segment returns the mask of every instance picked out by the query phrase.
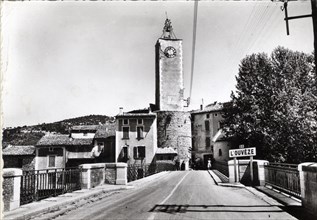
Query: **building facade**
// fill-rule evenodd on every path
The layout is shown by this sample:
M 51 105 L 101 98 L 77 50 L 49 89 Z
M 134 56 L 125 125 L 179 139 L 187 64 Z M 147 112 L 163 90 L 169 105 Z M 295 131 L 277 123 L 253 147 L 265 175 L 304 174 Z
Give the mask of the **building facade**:
M 222 115 L 224 106 L 223 103 L 219 103 L 215 102 L 215 103 L 208 105 L 204 108 L 197 110 L 191 112 L 192 126 L 192 159 L 196 164 L 197 168 L 203 169 L 207 168 L 208 160 L 227 161 L 228 159 L 228 151 L 230 147 L 230 143 L 225 139 L 223 132 L 221 129 L 221 123 L 223 119 Z
M 69 134 L 49 134 L 42 137 L 36 145 L 35 170 L 45 169 L 52 169 L 78 167 L 81 164 L 87 163 L 108 162 L 115 162 L 115 124 L 107 124 L 105 125 L 91 125 L 73 126 Z
M 131 112 L 119 114 L 116 118 L 117 122 L 116 135 L 116 155 L 115 153 L 116 162 L 125 162 L 129 164 L 138 164 L 142 165 L 147 164 L 151 164 L 153 161 L 155 153 L 157 149 L 157 134 L 156 115 L 148 111 L 146 112 L 142 111 L 140 112 L 134 111 L 136 112 Z
M 20 168 L 23 170 L 30 170 L 34 169 L 35 163 L 35 146 L 28 145 L 26 146 L 9 145 L 2 151 L 4 166 L 4 168 Z

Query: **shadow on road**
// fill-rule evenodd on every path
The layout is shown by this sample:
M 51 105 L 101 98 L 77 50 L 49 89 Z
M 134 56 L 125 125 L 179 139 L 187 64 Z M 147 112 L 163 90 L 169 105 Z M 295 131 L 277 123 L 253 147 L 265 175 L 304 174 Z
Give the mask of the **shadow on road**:
M 298 219 L 301 220 L 316 220 L 317 218 L 316 216 L 314 216 L 306 210 L 301 206 L 284 206 L 279 208 L 283 209 L 286 212 Z
M 238 206 L 232 205 L 183 205 L 171 204 L 167 205 L 163 204 L 165 205 L 156 205 L 149 211 L 151 212 L 155 212 L 176 213 L 197 212 L 242 212 L 246 213 L 251 212 L 285 212 L 277 207 L 279 206 L 273 206 L 269 205 L 265 206 L 261 205 L 246 206 L 236 205 Z

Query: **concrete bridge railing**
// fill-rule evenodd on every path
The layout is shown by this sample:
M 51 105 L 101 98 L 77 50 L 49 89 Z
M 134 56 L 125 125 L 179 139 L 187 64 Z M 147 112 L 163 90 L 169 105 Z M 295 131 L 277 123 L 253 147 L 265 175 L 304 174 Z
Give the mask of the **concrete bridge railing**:
M 93 188 L 99 185 L 105 184 L 126 185 L 127 183 L 127 163 L 101 163 L 99 164 L 86 164 L 80 165 L 82 173 L 81 174 L 81 179 L 79 180 L 81 183 L 81 189 L 88 189 Z M 2 195 L 4 207 L 4 211 L 10 211 L 20 207 L 21 195 L 24 192 L 21 192 L 21 180 L 23 176 L 23 173 L 21 169 L 13 168 L 4 168 L 3 171 L 3 181 L 2 183 L 3 191 Z

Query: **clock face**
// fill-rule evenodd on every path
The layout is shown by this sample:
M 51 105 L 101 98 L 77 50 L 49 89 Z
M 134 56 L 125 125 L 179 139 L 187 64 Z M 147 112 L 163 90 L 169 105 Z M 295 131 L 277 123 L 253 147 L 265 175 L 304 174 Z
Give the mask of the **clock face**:
M 172 58 L 176 56 L 176 49 L 174 47 L 168 46 L 164 51 L 165 56 L 169 58 Z

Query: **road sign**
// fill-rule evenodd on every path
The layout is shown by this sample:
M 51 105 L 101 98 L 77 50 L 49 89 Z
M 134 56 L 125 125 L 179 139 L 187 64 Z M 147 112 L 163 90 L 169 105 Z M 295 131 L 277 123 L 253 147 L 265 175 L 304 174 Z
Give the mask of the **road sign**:
M 229 150 L 229 156 L 230 158 L 241 157 L 252 156 L 256 156 L 256 148 L 254 147 L 255 148 L 251 148 L 237 149 Z

